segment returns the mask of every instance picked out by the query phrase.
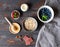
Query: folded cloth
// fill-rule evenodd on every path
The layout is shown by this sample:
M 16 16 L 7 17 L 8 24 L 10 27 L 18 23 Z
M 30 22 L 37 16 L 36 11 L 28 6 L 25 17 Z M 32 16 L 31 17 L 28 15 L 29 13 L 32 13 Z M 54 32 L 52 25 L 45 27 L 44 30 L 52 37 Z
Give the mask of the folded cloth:
M 58 18 L 56 18 L 50 23 L 44 25 L 39 32 L 38 36 L 35 47 L 60 47 L 60 18 L 56 17 Z
M 58 0 L 46 0 L 47 2 L 45 4 L 50 6 L 54 8 L 57 8 L 55 10 L 55 14 L 56 13 L 54 18 L 52 22 L 47 24 L 43 24 L 45 25 L 40 29 L 36 43 L 35 47 L 60 47 L 60 2 L 59 4 Z M 57 9 L 57 12 L 56 10 Z

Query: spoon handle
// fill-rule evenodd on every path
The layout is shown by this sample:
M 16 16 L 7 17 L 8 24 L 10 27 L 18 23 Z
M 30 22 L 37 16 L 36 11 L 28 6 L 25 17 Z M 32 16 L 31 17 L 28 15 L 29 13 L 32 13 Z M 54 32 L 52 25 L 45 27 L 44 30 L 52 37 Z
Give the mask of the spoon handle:
M 6 18 L 8 17 L 5 17 L 5 20 L 9 23 L 10 27 L 12 25 L 10 21 Z

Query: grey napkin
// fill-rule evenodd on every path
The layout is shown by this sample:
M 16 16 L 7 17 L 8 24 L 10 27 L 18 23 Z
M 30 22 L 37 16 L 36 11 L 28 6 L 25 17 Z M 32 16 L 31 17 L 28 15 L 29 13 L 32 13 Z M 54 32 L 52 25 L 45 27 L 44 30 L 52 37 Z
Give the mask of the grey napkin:
M 39 32 L 38 38 L 37 39 L 36 46 L 34 47 L 60 47 L 60 18 L 56 17 L 58 18 L 56 18 L 50 23 L 44 25 Z
M 55 8 L 55 13 L 57 13 L 53 16 L 55 16 L 52 22 L 44 25 L 40 30 L 38 35 L 35 47 L 60 47 L 60 4 L 58 0 L 47 0 L 46 5 L 48 5 L 54 8 Z

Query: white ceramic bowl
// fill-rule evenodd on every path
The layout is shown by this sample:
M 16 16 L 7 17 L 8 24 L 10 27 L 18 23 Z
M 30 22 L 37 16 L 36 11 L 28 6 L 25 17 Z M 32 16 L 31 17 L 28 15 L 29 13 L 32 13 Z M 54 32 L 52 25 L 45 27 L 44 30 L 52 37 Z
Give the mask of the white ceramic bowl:
M 24 22 L 24 27 L 29 31 L 33 31 L 37 29 L 38 24 L 35 18 L 31 17 L 28 17 Z M 28 22 L 27 23 L 27 21 L 28 21 Z M 34 24 L 34 25 L 33 26 L 33 24 Z M 26 28 L 26 26 L 27 26 L 27 27 Z
M 13 25 L 17 26 L 18 30 L 13 30 L 15 29 L 11 26 L 9 26 L 9 30 L 12 34 L 16 34 L 20 32 L 21 30 L 21 28 L 19 24 L 17 23 L 13 23 Z
M 22 4 L 21 7 L 20 7 L 23 12 L 26 12 L 28 9 L 29 8 L 27 4 Z
M 42 6 L 38 9 L 37 14 L 38 19 L 42 22 L 44 23 L 48 23 L 48 22 L 52 21 L 52 20 L 54 17 L 54 12 L 52 8 L 49 6 L 45 5 L 43 6 Z M 42 20 L 39 16 L 39 12 L 42 8 L 46 8 L 50 10 L 51 12 L 51 18 L 49 20 L 45 21 Z
M 11 12 L 11 17 L 12 17 L 12 13 L 16 11 L 17 13 L 18 11 L 19 15 L 17 18 L 13 18 L 15 20 L 19 19 L 20 15 L 20 12 L 17 10 L 15 10 Z

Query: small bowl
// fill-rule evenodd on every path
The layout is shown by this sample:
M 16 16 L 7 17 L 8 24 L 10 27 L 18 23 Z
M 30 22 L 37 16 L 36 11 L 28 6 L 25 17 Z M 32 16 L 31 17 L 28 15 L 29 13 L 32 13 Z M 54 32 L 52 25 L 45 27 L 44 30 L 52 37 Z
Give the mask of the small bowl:
M 19 24 L 17 23 L 13 23 L 13 25 L 17 26 L 18 30 L 12 30 L 15 29 L 11 26 L 9 26 L 9 30 L 12 34 L 16 34 L 20 32 L 21 30 L 21 28 Z
M 29 7 L 28 8 L 28 4 L 21 4 L 21 7 L 20 7 L 23 12 L 26 12 L 27 11 Z
M 50 6 L 45 5 L 40 7 L 37 12 L 37 16 L 39 20 L 44 23 L 47 23 L 53 20 L 54 17 L 54 12 L 53 9 Z M 40 17 L 44 17 L 42 16 L 43 13 L 45 16 L 46 19 L 45 19 L 45 21 L 44 20 L 42 20 L 43 18 Z M 48 13 L 50 13 L 50 17 L 48 16 L 49 14 Z M 49 10 L 47 13 L 45 11 Z M 42 11 L 42 10 L 44 10 Z M 46 10 L 45 9 L 46 9 Z M 40 12 L 41 12 L 41 13 Z M 41 14 L 41 15 L 40 14 Z M 46 14 L 46 15 L 45 14 Z M 48 15 L 47 14 L 48 14 Z M 49 18 L 49 19 L 48 18 Z M 47 19 L 48 19 L 48 20 Z
M 20 12 L 18 10 L 15 10 L 11 12 L 11 17 L 15 20 L 19 19 L 20 16 Z M 16 13 L 15 15 L 15 18 L 14 18 L 14 13 Z M 17 14 L 18 14 L 18 17 L 16 17 Z M 17 12 L 17 13 L 16 12 Z
M 38 24 L 35 18 L 32 17 L 29 17 L 24 20 L 24 27 L 27 31 L 35 31 L 37 29 Z M 29 21 L 27 22 L 27 21 Z M 32 23 L 31 22 L 32 21 Z M 33 23 L 33 22 L 35 22 Z M 34 23 L 36 23 L 34 24 Z

